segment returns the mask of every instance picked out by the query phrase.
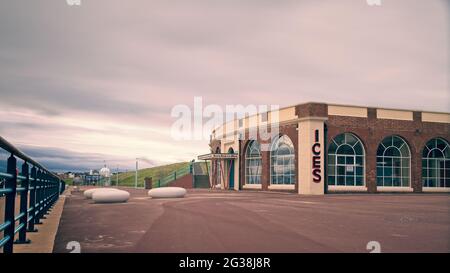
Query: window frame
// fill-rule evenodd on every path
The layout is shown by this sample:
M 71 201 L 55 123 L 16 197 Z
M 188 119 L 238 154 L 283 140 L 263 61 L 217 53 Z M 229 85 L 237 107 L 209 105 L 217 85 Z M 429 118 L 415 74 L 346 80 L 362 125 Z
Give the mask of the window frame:
M 391 135 L 384 138 L 379 144 L 377 148 L 376 161 L 376 183 L 377 187 L 390 187 L 411 188 L 411 150 L 406 140 L 399 136 L 395 135 Z M 386 151 L 391 149 L 396 149 L 401 156 L 386 155 Z M 406 145 L 408 156 L 403 156 L 402 148 Z M 395 146 L 395 140 L 401 140 L 402 144 L 401 143 L 400 147 Z M 385 175 L 386 169 L 390 167 L 391 175 Z M 394 185 L 395 182 L 394 179 L 400 179 L 399 181 L 400 185 Z M 382 156 L 378 153 L 381 147 L 383 147 Z M 407 185 L 403 185 L 404 178 L 407 178 Z M 404 160 L 407 160 L 407 167 L 403 166 Z M 386 161 L 391 162 L 391 166 L 386 166 Z M 399 170 L 400 172 L 400 176 L 395 175 L 395 172 Z M 404 172 L 405 168 L 407 170 L 407 174 L 405 177 Z M 386 145 L 384 144 L 390 140 L 390 145 Z M 386 180 L 390 180 L 390 184 L 386 184 Z M 382 169 L 382 174 L 379 174 L 379 169 Z M 395 164 L 399 162 L 399 167 Z M 379 165 L 381 161 L 384 164 Z M 381 179 L 382 184 L 379 183 L 380 179 Z
M 366 187 L 366 153 L 365 148 L 360 138 L 354 134 L 349 132 L 345 132 L 335 136 L 331 140 L 331 144 L 328 148 L 327 153 L 327 185 L 334 187 Z M 353 154 L 348 154 L 338 153 L 339 149 L 344 146 L 348 146 L 352 148 Z M 348 137 L 350 136 L 357 140 L 352 146 L 350 143 Z M 357 153 L 355 148 L 358 144 L 361 150 L 361 154 Z M 336 140 L 339 137 L 343 137 L 343 142 L 339 144 Z M 345 174 L 341 175 L 339 171 L 340 167 L 344 167 L 344 173 Z M 353 162 L 352 164 L 347 163 L 347 158 L 351 158 Z M 353 167 L 353 171 L 346 171 L 349 166 Z M 330 157 L 334 157 L 334 162 L 330 164 Z M 344 178 L 342 186 L 339 181 L 341 177 Z M 358 164 L 357 162 L 360 157 L 362 160 L 362 164 Z M 340 163 L 340 158 L 345 158 L 344 163 Z M 361 180 L 361 185 L 357 184 L 358 178 L 362 179 Z M 329 151 L 332 147 L 331 145 L 335 145 L 334 151 Z M 362 170 L 360 175 L 358 175 L 358 168 L 361 168 Z M 348 180 L 353 180 L 352 184 L 347 184 Z M 330 183 L 332 177 L 333 182 Z
M 273 139 L 272 141 L 270 153 L 270 176 L 269 185 L 295 185 L 297 182 L 295 154 L 295 147 L 291 139 L 285 134 L 283 134 Z M 289 164 L 276 165 L 277 169 L 281 166 L 282 170 L 281 174 L 274 174 L 274 158 L 277 158 L 277 163 L 281 158 L 284 163 L 286 160 L 290 160 Z M 287 155 L 277 155 L 275 154 L 279 149 L 280 143 L 288 146 L 290 153 Z M 292 172 L 290 170 L 288 175 L 285 174 L 286 166 L 293 169 Z M 288 177 L 289 182 L 285 184 L 285 178 Z M 274 183 L 274 177 L 276 177 L 276 183 Z M 279 181 L 281 177 L 281 184 Z
M 445 139 L 438 137 L 431 139 L 425 143 L 422 153 L 422 172 L 421 170 L 422 178 L 422 185 L 424 188 L 431 189 L 441 188 L 442 189 L 450 189 L 450 185 L 446 186 L 447 182 L 446 180 L 450 178 L 446 176 L 446 171 L 449 171 L 450 169 L 446 167 L 446 162 L 450 162 L 450 158 L 446 157 L 445 150 L 450 149 L 450 144 Z M 443 172 L 444 174 L 444 184 L 442 187 L 440 181 L 441 176 L 440 176 L 442 169 L 437 164 L 434 168 L 430 168 L 430 160 L 437 162 L 444 162 Z M 442 154 L 442 158 L 434 157 L 430 157 L 430 154 L 435 150 L 439 151 Z M 437 144 L 438 140 L 442 141 L 445 145 L 444 149 L 440 149 Z M 436 170 L 437 176 L 430 176 L 430 170 Z M 435 186 L 430 186 L 430 180 L 435 178 Z M 432 141 L 434 143 L 434 147 L 430 148 L 429 146 Z M 428 149 L 427 155 L 428 156 L 424 157 L 425 149 Z M 423 175 L 426 170 L 426 176 Z M 423 163 L 426 162 L 426 164 Z
M 262 169 L 262 155 L 261 151 L 260 144 L 257 140 L 251 140 L 251 141 L 247 146 L 246 151 L 245 149 L 244 172 L 244 176 L 245 184 L 250 185 L 261 185 Z M 250 160 L 256 160 L 260 162 L 260 168 L 256 175 L 249 175 L 248 172 L 249 168 L 248 165 L 248 161 Z M 259 151 L 259 156 L 255 157 L 248 157 L 248 153 L 249 149 L 251 149 L 255 143 L 259 146 L 258 153 Z M 257 180 L 259 180 L 259 183 L 250 183 L 248 178 L 255 176 L 256 176 Z

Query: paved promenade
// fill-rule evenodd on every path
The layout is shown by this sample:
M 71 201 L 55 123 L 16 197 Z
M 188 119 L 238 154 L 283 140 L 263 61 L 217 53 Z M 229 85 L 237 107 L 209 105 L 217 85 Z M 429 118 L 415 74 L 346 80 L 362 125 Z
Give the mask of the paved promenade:
M 67 196 L 55 241 L 53 252 L 70 252 L 66 248 L 67 242 L 76 241 L 80 243 L 82 252 L 368 252 L 366 246 L 369 241 L 378 241 L 381 245 L 381 252 L 450 252 L 450 194 L 338 194 L 322 196 L 302 196 L 284 193 L 240 192 L 197 190 L 189 191 L 185 199 L 150 199 L 144 190 L 128 189 L 132 196 L 127 204 L 95 204 L 90 200 L 85 200 L 80 192 Z

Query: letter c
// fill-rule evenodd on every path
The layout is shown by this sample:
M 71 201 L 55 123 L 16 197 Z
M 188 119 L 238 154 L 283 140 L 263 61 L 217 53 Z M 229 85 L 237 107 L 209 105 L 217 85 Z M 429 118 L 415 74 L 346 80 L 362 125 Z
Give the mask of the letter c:
M 313 143 L 312 150 L 313 154 L 316 155 L 320 155 L 320 143 L 315 143 L 314 145 Z

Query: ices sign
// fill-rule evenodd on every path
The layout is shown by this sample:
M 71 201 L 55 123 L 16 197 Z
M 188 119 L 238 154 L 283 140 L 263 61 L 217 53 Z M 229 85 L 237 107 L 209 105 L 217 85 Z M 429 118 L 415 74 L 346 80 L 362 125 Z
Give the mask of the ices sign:
M 316 183 L 320 183 L 321 181 L 321 146 L 319 140 L 319 130 L 315 130 L 315 142 L 312 146 L 312 155 L 313 153 L 312 160 L 312 169 L 313 181 Z

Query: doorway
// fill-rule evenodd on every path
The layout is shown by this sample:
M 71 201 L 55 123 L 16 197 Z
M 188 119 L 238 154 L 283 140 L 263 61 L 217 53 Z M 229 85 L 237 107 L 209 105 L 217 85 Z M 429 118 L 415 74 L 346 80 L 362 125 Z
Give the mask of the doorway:
M 233 159 L 229 161 L 230 166 L 229 167 L 229 181 L 228 186 L 229 184 L 229 190 L 234 190 L 234 176 L 235 178 L 234 171 L 234 159 Z M 234 154 L 234 152 L 233 148 L 230 148 L 228 151 L 229 154 Z

